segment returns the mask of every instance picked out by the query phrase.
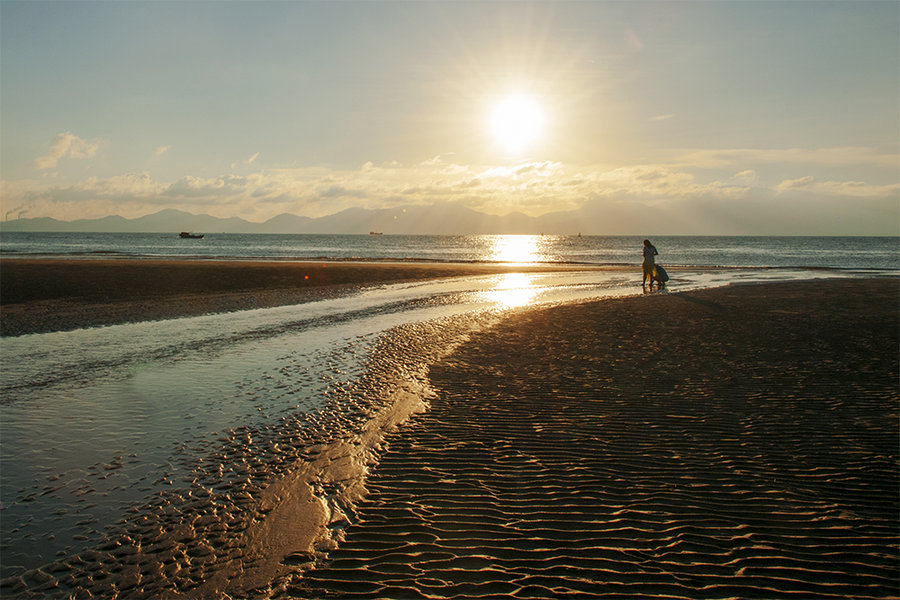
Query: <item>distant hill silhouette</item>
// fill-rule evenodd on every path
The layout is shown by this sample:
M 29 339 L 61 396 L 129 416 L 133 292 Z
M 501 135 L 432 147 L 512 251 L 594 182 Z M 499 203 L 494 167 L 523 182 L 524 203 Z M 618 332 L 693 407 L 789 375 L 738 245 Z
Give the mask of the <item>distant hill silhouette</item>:
M 202 233 L 367 234 L 373 231 L 388 234 L 426 234 L 449 235 L 484 234 L 643 235 L 845 235 L 872 235 L 865 230 L 856 230 L 850 218 L 837 225 L 828 221 L 814 222 L 810 216 L 815 214 L 813 198 L 806 203 L 796 203 L 778 214 L 778 219 L 773 219 L 765 210 L 757 211 L 756 204 L 732 205 L 725 207 L 718 201 L 701 198 L 689 203 L 653 203 L 637 199 L 596 198 L 588 200 L 577 210 L 550 213 L 535 217 L 516 212 L 501 216 L 486 214 L 457 204 L 443 203 L 380 209 L 351 208 L 335 214 L 313 218 L 284 213 L 260 223 L 237 218 L 222 218 L 170 209 L 133 219 L 117 216 L 69 221 L 62 221 L 49 218 L 24 218 L 0 222 L 0 231 L 177 233 L 183 231 Z M 893 221 L 886 221 L 884 235 L 893 235 Z
M 427 206 L 411 206 L 387 209 L 351 208 L 338 213 L 319 218 L 310 218 L 286 213 L 278 215 L 262 223 L 251 222 L 240 218 L 221 218 L 171 209 L 132 219 L 117 216 L 69 221 L 62 221 L 50 218 L 23 218 L 0 223 L 0 231 L 52 232 L 113 232 L 158 233 L 187 231 L 207 233 L 288 233 L 365 234 L 374 231 L 390 234 L 417 234 L 542 233 L 577 233 L 579 222 L 583 228 L 585 223 L 574 213 L 556 213 L 535 218 L 517 212 L 502 216 L 490 215 L 467 208 L 448 204 L 438 204 Z

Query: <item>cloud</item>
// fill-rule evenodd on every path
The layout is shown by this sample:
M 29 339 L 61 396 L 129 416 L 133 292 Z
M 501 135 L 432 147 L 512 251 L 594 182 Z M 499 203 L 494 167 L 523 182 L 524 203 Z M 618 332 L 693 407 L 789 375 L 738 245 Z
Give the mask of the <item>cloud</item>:
M 753 185 L 757 183 L 759 179 L 758 173 L 754 169 L 749 169 L 737 173 L 731 177 L 731 181 L 740 185 Z
M 622 167 L 606 171 L 600 171 L 587 174 L 586 181 L 595 195 L 625 194 L 644 197 L 651 200 L 659 197 L 674 198 L 706 192 L 709 187 L 696 183 L 694 175 L 662 165 L 640 165 L 638 166 Z
M 478 175 L 477 178 L 483 179 L 518 180 L 537 177 L 544 178 L 559 175 L 561 171 L 561 164 L 557 162 L 547 161 L 541 162 L 531 162 L 509 167 L 505 166 L 488 168 Z
M 889 198 L 893 197 L 900 201 L 900 184 L 878 185 L 872 185 L 865 182 L 855 181 L 830 181 L 818 182 L 813 176 L 805 176 L 800 178 L 784 180 L 775 187 L 778 192 L 785 192 L 801 190 L 818 194 L 833 196 L 840 196 L 858 198 Z
M 248 158 L 243 160 L 237 161 L 230 165 L 231 169 L 234 169 L 242 165 L 250 165 L 254 163 L 260 155 L 260 152 L 256 152 Z
M 809 188 L 816 182 L 813 176 L 805 176 L 797 179 L 790 179 L 782 181 L 776 188 L 777 190 L 781 191 L 794 189 Z
M 737 165 L 756 164 L 800 164 L 830 167 L 865 166 L 890 169 L 895 173 L 900 160 L 900 155 L 895 152 L 883 152 L 871 147 L 849 147 L 770 149 L 719 149 L 685 150 L 679 151 L 672 162 L 673 166 L 709 168 L 725 168 Z
M 165 146 L 160 146 L 156 148 L 154 152 L 154 156 L 159 157 L 163 155 L 169 151 L 172 147 L 171 145 L 163 145 Z
M 854 181 L 841 182 L 830 181 L 821 183 L 818 189 L 827 194 L 842 196 L 882 198 L 889 198 L 893 197 L 900 206 L 900 184 L 882 185 L 871 185 L 864 182 Z
M 655 116 L 650 118 L 649 120 L 652 121 L 662 121 L 671 119 L 677 116 L 676 114 L 672 113 L 668 114 L 664 114 Z
M 827 219 L 827 215 L 844 215 L 854 204 L 873 207 L 872 227 L 882 227 L 897 213 L 900 185 L 875 185 L 855 178 L 825 181 L 802 172 L 767 185 L 760 183 L 757 170 L 747 169 L 715 175 L 668 164 L 646 164 L 612 167 L 566 164 L 550 161 L 537 161 L 508 166 L 457 164 L 438 159 L 408 164 L 368 162 L 354 169 L 330 169 L 324 167 L 261 169 L 241 175 L 231 174 L 209 177 L 186 175 L 174 180 L 157 180 L 144 171 L 103 178 L 93 177 L 67 184 L 58 181 L 26 180 L 0 182 L 6 206 L 26 205 L 30 216 L 52 216 L 65 219 L 94 217 L 116 214 L 131 218 L 170 207 L 222 217 L 238 216 L 260 222 L 284 212 L 313 217 L 328 215 L 350 207 L 381 208 L 449 202 L 491 214 L 521 212 L 532 216 L 578 209 L 593 201 L 619 207 L 622 215 L 663 214 L 684 220 L 684 227 L 700 228 L 703 223 L 726 222 L 729 217 L 751 224 L 785 224 L 778 215 L 780 210 L 796 212 L 798 203 Z M 718 231 L 735 231 L 740 223 Z
M 235 196 L 247 193 L 250 189 L 247 178 L 239 176 L 228 175 L 223 177 L 203 178 L 188 176 L 184 177 L 166 187 L 162 193 L 166 196 L 184 199 L 219 198 L 229 196 Z
M 105 178 L 92 177 L 72 186 L 72 189 L 79 190 L 89 195 L 109 197 L 125 196 L 142 197 L 160 193 L 162 186 L 153 180 L 147 171 L 138 173 L 131 173 Z
M 62 158 L 69 158 L 84 159 L 93 157 L 99 148 L 99 143 L 85 140 L 69 132 L 58 134 L 53 140 L 48 153 L 35 159 L 34 163 L 36 168 L 41 170 L 55 168 Z
M 361 189 L 351 189 L 337 185 L 331 185 L 327 186 L 321 186 L 316 189 L 316 192 L 319 197 L 326 198 L 338 198 L 342 197 L 359 198 L 367 198 L 369 193 Z

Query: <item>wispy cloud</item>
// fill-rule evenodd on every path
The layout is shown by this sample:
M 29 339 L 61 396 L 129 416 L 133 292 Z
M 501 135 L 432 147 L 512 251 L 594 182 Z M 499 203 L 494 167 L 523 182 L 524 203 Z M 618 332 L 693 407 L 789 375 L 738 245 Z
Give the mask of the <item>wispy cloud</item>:
M 780 191 L 809 188 L 815 183 L 815 178 L 811 176 L 805 176 L 800 178 L 784 180 L 775 188 Z
M 711 149 L 678 151 L 673 164 L 685 167 L 718 168 L 751 164 L 803 164 L 836 167 L 860 165 L 892 169 L 895 173 L 900 157 L 896 152 L 885 152 L 869 147 L 846 146 L 848 147 L 768 149 Z
M 99 148 L 99 143 L 85 140 L 70 132 L 65 132 L 56 136 L 52 142 L 47 154 L 39 157 L 34 160 L 35 167 L 42 170 L 55 168 L 61 159 L 66 158 L 84 159 L 93 157 Z
M 626 46 L 633 51 L 639 53 L 644 51 L 644 43 L 634 30 L 630 27 L 626 29 L 624 34 Z
M 173 147 L 170 145 L 163 145 L 165 146 L 160 146 L 156 148 L 154 152 L 154 156 L 159 157 L 167 153 Z
M 813 193 L 856 198 L 896 197 L 900 202 L 900 184 L 880 185 L 873 185 L 859 181 L 817 181 L 813 176 L 805 176 L 800 178 L 784 180 L 775 187 L 778 192 L 784 192 L 800 190 Z
M 754 169 L 749 169 L 737 173 L 731 177 L 731 181 L 740 185 L 753 185 L 759 182 L 759 175 Z
M 235 170 L 239 166 L 251 165 L 257 160 L 260 155 L 260 151 L 253 154 L 248 158 L 231 163 L 230 168 Z

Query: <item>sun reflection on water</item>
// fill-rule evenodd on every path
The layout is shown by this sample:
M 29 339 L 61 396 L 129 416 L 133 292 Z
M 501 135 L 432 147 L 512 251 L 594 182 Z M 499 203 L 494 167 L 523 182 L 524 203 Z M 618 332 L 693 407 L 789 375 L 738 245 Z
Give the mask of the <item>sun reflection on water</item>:
M 486 260 L 521 264 L 545 261 L 547 258 L 544 248 L 543 236 L 535 235 L 497 235 L 490 238 L 491 245 L 488 249 Z
M 496 283 L 492 289 L 482 292 L 485 298 L 503 308 L 513 308 L 527 305 L 535 298 L 539 291 L 538 287 L 534 284 L 532 276 L 522 273 L 509 273 L 498 277 Z

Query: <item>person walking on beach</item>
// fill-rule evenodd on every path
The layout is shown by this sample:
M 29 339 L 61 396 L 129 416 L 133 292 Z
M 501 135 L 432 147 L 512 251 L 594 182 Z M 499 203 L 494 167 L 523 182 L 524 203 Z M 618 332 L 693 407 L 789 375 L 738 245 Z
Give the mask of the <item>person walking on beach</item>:
M 652 292 L 653 279 L 655 275 L 656 266 L 655 265 L 655 257 L 658 253 L 657 250 L 649 240 L 645 239 L 643 242 L 643 260 L 642 264 L 643 278 L 642 287 L 645 288 L 649 277 L 650 281 L 650 288 Z

